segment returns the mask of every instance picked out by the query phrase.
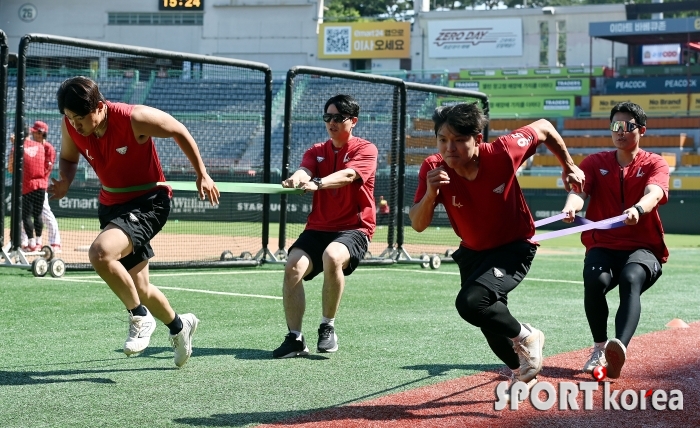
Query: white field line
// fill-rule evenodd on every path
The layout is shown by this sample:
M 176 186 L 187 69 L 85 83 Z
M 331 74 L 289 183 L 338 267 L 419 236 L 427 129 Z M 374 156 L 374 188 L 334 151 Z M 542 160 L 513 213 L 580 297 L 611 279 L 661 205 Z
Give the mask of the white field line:
M 244 297 L 250 297 L 267 299 L 282 300 L 282 297 L 276 296 L 260 295 L 239 293 L 223 292 L 208 290 L 183 288 L 177 287 L 159 286 L 155 285 L 160 289 L 180 291 L 186 291 L 198 293 Z M 54 278 L 40 277 L 37 279 L 42 279 L 63 282 L 79 282 L 86 283 L 105 284 L 102 280 L 83 279 L 73 278 Z
M 445 272 L 434 270 L 429 269 L 413 270 L 399 270 L 391 268 L 374 268 L 370 269 L 355 270 L 355 272 L 362 273 L 381 270 L 385 271 L 404 272 L 417 273 L 421 273 L 435 275 L 447 275 L 458 276 L 461 274 L 458 272 Z M 567 283 L 574 284 L 583 284 L 583 281 L 561 280 L 552 279 L 532 278 L 527 277 L 523 279 L 525 280 L 547 282 Z

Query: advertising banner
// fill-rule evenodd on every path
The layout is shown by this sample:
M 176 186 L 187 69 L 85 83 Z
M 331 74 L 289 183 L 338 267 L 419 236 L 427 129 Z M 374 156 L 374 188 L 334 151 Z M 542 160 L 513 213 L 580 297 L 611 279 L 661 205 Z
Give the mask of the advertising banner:
M 655 65 L 676 64 L 680 64 L 681 48 L 680 44 L 665 44 L 663 45 L 642 45 L 642 63 L 645 65 Z
M 490 97 L 495 96 L 521 96 L 544 95 L 555 95 L 560 94 L 585 96 L 589 95 L 590 89 L 590 81 L 587 77 L 574 79 L 568 78 L 532 79 L 482 80 L 457 80 L 449 82 L 450 86 L 455 88 L 466 89 L 484 92 Z
M 606 79 L 605 86 L 605 94 L 643 94 L 666 93 L 679 93 L 700 92 L 700 88 L 698 84 L 699 77 L 673 76 L 666 77 L 635 77 Z
M 573 117 L 575 110 L 575 96 L 560 96 L 554 95 L 552 96 L 512 97 L 491 97 L 489 100 L 490 109 L 489 114 L 491 118 L 536 118 Z M 438 98 L 438 105 L 451 105 L 465 101 L 463 99 L 448 97 Z
M 522 56 L 523 52 L 522 18 L 505 18 L 503 19 L 476 19 L 454 20 L 436 20 L 430 21 L 428 26 L 429 48 L 429 58 L 445 58 Z
M 632 102 L 641 106 L 647 114 L 654 113 L 668 113 L 670 114 L 687 111 L 688 107 L 688 98 L 687 94 L 654 94 L 650 95 L 613 95 L 591 96 L 591 113 L 594 115 L 608 115 L 611 108 L 620 102 Z
M 354 22 L 352 23 L 325 23 L 320 25 L 318 49 L 318 58 L 329 59 L 410 58 L 410 22 Z
M 459 79 L 471 80 L 476 79 L 478 80 L 490 78 L 500 79 L 507 78 L 535 78 L 540 77 L 549 78 L 572 77 L 602 77 L 604 69 L 601 65 L 594 67 L 553 67 L 539 68 L 487 69 L 489 70 L 479 69 L 475 70 L 467 69 L 460 70 L 459 75 Z

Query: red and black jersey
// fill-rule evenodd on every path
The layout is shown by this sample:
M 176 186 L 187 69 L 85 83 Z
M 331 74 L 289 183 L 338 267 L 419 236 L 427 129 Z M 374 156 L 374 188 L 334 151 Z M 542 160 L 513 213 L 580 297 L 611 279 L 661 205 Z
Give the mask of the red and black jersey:
M 668 201 L 669 179 L 669 166 L 663 158 L 656 154 L 640 150 L 629 165 L 621 167 L 617 161 L 615 150 L 588 155 L 579 166 L 586 176 L 584 193 L 590 197 L 585 217 L 593 222 L 617 216 L 635 204 L 642 198 L 646 186 L 652 184 L 658 185 L 663 191 L 664 195 L 655 208 L 640 217 L 638 224 L 611 229 L 586 231 L 581 234 L 581 240 L 587 250 L 597 247 L 619 250 L 634 250 L 642 248 L 649 249 L 662 263 L 666 262 L 669 254 L 664 242 L 664 233 L 657 207 Z
M 331 189 L 324 189 L 314 192 L 311 212 L 308 216 L 306 230 L 331 231 L 360 230 L 371 239 L 375 230 L 376 222 L 376 209 L 373 195 L 378 151 L 375 145 L 368 141 L 357 137 L 352 137 L 343 147 L 336 152 L 331 139 L 314 145 L 305 152 L 300 166 L 309 170 L 313 176 L 322 178 L 341 170 L 351 168 L 361 177 L 343 188 Z
M 453 229 L 461 239 L 461 246 L 478 251 L 490 249 L 519 240 L 529 240 L 534 234 L 534 222 L 516 177 L 516 171 L 526 159 L 533 155 L 539 142 L 536 131 L 529 127 L 523 127 L 490 143 L 479 144 L 479 169 L 476 178 L 471 181 L 460 176 L 446 164 L 440 154 L 431 155 L 422 163 L 419 175 L 419 182 L 414 200 L 415 204 L 423 198 L 427 190 L 426 178 L 429 171 L 442 166 L 447 172 L 450 178 L 449 184 L 441 186 L 435 204 L 440 203 L 444 206 Z
M 152 183 L 166 181 L 161 166 L 154 142 L 150 137 L 142 145 L 137 141 L 131 124 L 131 116 L 134 106 L 128 104 L 107 102 L 108 112 L 108 126 L 106 132 L 100 139 L 93 134 L 84 136 L 77 132 L 70 124 L 67 118 L 64 118 L 69 133 L 79 151 L 93 168 L 102 185 L 114 188 L 124 188 Z M 111 193 L 101 189 L 99 195 L 99 201 L 104 205 L 112 205 L 124 203 L 153 190 L 148 190 L 120 193 Z

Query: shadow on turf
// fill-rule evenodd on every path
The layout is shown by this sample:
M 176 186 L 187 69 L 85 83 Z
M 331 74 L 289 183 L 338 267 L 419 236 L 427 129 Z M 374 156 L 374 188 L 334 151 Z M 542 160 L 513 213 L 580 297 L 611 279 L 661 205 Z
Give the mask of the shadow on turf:
M 268 350 L 241 348 L 206 348 L 194 347 L 192 356 L 196 358 L 200 357 L 215 356 L 232 356 L 237 359 L 246 360 L 268 360 L 272 359 L 272 351 Z M 159 359 L 172 359 L 172 348 L 166 347 L 148 347 L 139 357 L 145 357 Z M 305 358 L 315 360 L 325 360 L 329 358 L 315 353 L 300 358 Z M 114 352 L 123 353 L 120 348 Z
M 175 423 L 198 426 L 233 427 L 251 424 L 291 425 L 315 422 L 332 421 L 336 422 L 345 418 L 356 419 L 360 414 L 360 419 L 367 421 L 391 421 L 395 420 L 416 421 L 437 418 L 434 414 L 424 415 L 418 414 L 426 410 L 447 407 L 458 409 L 461 407 L 484 402 L 485 401 L 442 401 L 454 396 L 482 386 L 478 385 L 457 393 L 442 397 L 438 400 L 416 405 L 356 405 L 346 406 L 349 404 L 363 401 L 370 398 L 384 395 L 394 390 L 399 390 L 411 384 L 420 382 L 439 376 L 443 376 L 448 372 L 453 370 L 482 372 L 488 371 L 501 376 L 502 365 L 490 365 L 468 364 L 464 365 L 436 364 L 425 364 L 401 367 L 408 370 L 427 371 L 426 377 L 410 381 L 403 384 L 344 402 L 331 407 L 292 411 L 225 414 L 216 414 L 209 417 L 173 419 Z M 437 416 L 443 418 L 475 416 L 496 419 L 495 415 L 478 412 L 457 411 Z
M 116 382 L 109 378 L 97 377 L 82 377 L 74 378 L 75 376 L 86 375 L 93 375 L 109 373 L 151 371 L 165 371 L 176 370 L 176 368 L 147 368 L 125 369 L 105 369 L 83 370 L 67 370 L 45 371 L 19 371 L 15 372 L 9 371 L 0 371 L 0 386 L 32 385 L 58 383 L 77 382 L 88 382 L 100 384 L 115 384 Z M 69 375 L 72 378 L 56 378 Z

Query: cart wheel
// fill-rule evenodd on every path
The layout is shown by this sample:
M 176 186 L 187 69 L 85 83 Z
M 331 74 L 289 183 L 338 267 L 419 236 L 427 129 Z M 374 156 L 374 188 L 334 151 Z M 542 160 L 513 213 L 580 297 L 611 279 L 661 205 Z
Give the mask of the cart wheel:
M 449 249 L 445 251 L 445 257 L 448 258 L 452 256 L 454 252 L 453 250 Z
M 45 276 L 48 270 L 48 262 L 43 258 L 36 258 L 31 265 L 31 271 L 35 277 L 41 277 Z
M 441 264 L 441 259 L 438 255 L 434 255 L 430 257 L 430 259 L 429 264 L 430 268 L 434 270 L 439 268 Z
M 420 258 L 421 259 L 419 260 L 424 261 L 420 264 L 422 268 L 427 269 L 430 265 L 430 258 L 427 254 L 423 253 L 425 254 L 421 254 Z
M 50 246 L 46 245 L 41 248 L 41 252 L 43 252 L 43 258 L 48 261 L 52 260 L 54 256 L 54 252 L 52 248 Z
M 244 260 L 252 260 L 253 258 L 252 253 L 247 251 L 241 253 L 240 258 Z
M 286 261 L 288 255 L 285 249 L 279 249 L 274 255 L 278 260 L 282 261 Z
M 61 278 L 65 273 L 66 267 L 65 269 L 65 264 L 63 260 L 58 258 L 51 260 L 48 264 L 48 270 L 51 276 L 55 278 Z
M 233 256 L 232 252 L 228 250 L 224 250 L 226 251 L 223 251 L 220 257 L 220 261 L 224 261 L 233 260 L 234 257 Z
M 364 256 L 364 259 L 367 260 L 372 258 L 372 255 L 370 251 L 367 251 Z

